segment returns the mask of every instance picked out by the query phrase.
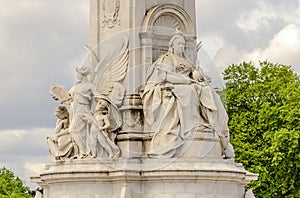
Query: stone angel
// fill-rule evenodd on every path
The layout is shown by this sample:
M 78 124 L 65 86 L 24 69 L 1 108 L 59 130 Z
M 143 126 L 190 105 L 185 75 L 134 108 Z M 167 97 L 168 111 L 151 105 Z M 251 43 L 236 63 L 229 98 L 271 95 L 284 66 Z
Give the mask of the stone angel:
M 123 38 L 117 40 L 107 48 L 112 50 L 105 50 L 99 57 L 88 47 L 91 59 L 91 67 L 77 67 L 76 70 L 78 81 L 69 91 L 62 86 L 56 85 L 50 87 L 50 93 L 54 99 L 58 100 L 63 104 L 70 104 L 70 119 L 69 132 L 72 138 L 78 147 L 79 151 L 77 156 L 73 157 L 83 159 L 92 157 L 90 131 L 93 125 L 98 123 L 93 113 L 94 107 L 96 103 L 95 98 L 101 96 L 108 98 L 111 104 L 116 105 L 120 105 L 123 100 L 125 92 L 125 88 L 121 85 L 120 81 L 123 80 L 127 72 L 128 62 L 128 38 Z M 120 122 L 120 114 L 117 110 L 110 118 L 110 122 Z M 95 126 L 99 131 L 103 131 L 103 126 Z M 101 49 L 106 49 L 107 46 L 101 46 Z M 110 128 L 106 130 L 113 131 Z M 99 145 L 105 148 L 105 145 Z
M 91 108 L 93 100 L 95 93 L 95 88 L 93 84 L 89 82 L 88 77 L 90 73 L 90 68 L 86 67 L 77 67 L 76 72 L 78 80 L 74 85 L 68 93 L 63 86 L 50 86 L 50 93 L 54 99 L 58 99 L 61 103 L 70 104 L 70 115 L 69 119 L 70 123 L 68 129 L 72 139 L 73 139 L 78 147 L 79 151 L 78 155 L 73 158 L 86 158 L 91 156 L 90 152 L 89 139 L 89 130 L 90 124 L 94 118 L 91 112 Z
M 91 47 L 85 46 L 90 56 L 91 70 L 90 81 L 95 85 L 96 91 L 99 95 L 94 96 L 97 104 L 94 110 L 94 118 L 91 128 L 90 146 L 93 158 L 107 156 L 110 158 L 118 157 L 120 154 L 120 150 L 115 143 L 116 134 L 116 130 L 122 126 L 122 117 L 117 107 L 122 104 L 125 93 L 125 87 L 119 82 L 124 79 L 127 73 L 129 55 L 128 46 L 128 37 L 122 36 L 114 38 L 114 42 L 102 43 L 99 50 L 100 52 L 99 56 L 94 52 L 98 50 L 91 50 Z M 102 49 L 113 49 L 103 51 Z

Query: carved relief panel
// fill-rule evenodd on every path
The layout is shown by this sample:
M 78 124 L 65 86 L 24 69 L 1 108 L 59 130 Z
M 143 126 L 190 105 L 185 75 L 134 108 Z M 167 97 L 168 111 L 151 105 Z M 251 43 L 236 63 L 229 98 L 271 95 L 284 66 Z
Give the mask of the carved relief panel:
M 120 8 L 120 0 L 104 0 L 103 2 L 102 9 L 103 13 L 103 17 L 102 26 L 105 27 L 112 28 L 120 24 L 119 14 Z

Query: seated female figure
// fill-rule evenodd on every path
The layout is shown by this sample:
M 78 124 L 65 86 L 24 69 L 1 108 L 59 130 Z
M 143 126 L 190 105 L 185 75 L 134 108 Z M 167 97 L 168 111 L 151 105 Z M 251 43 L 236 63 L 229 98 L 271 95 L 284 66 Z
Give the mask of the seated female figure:
M 182 34 L 175 34 L 171 39 L 169 43 L 169 51 L 151 65 L 147 73 L 147 81 L 142 96 L 145 120 L 145 129 L 149 131 L 153 131 L 154 135 L 150 144 L 148 156 L 156 158 L 161 157 L 167 158 L 177 156 L 181 153 L 181 149 L 184 143 L 185 136 L 199 128 L 202 130 L 214 130 L 220 137 L 224 137 L 227 141 L 228 134 L 227 121 L 227 115 L 219 96 L 212 88 L 205 83 L 201 71 L 195 68 L 193 64 L 185 58 L 184 54 L 185 46 L 185 40 Z M 227 146 L 224 140 L 223 148 L 225 150 Z

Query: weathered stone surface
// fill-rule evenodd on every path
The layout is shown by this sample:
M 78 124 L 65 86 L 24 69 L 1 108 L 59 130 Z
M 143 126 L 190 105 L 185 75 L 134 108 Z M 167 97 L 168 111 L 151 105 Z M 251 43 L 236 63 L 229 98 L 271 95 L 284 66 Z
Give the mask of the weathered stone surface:
M 246 185 L 252 180 L 258 179 L 256 175 L 245 170 L 242 165 L 234 162 L 234 152 L 229 140 L 228 117 L 219 96 L 206 78 L 198 64 L 197 55 L 196 28 L 195 0 L 91 0 L 90 19 L 90 41 L 86 48 L 89 54 L 89 67 L 80 67 L 76 69 L 78 81 L 69 92 L 62 86 L 52 86 L 50 90 L 52 97 L 65 105 L 70 105 L 70 116 L 63 116 L 62 112 L 55 112 L 58 119 L 54 136 L 48 138 L 49 148 L 53 164 L 46 166 L 39 176 L 32 177 L 32 181 L 44 188 L 44 198 L 153 198 L 244 198 Z M 252 194 L 248 191 L 247 196 Z

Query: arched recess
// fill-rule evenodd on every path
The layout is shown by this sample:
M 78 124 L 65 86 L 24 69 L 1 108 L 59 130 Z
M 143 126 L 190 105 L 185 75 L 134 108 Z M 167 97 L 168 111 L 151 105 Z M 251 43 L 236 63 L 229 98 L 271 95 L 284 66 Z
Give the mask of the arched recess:
M 140 33 L 142 49 L 142 62 L 145 64 L 149 64 L 156 60 L 160 54 L 165 53 L 168 49 L 168 44 L 171 37 L 174 32 L 178 29 L 184 33 L 187 42 L 186 45 L 186 51 L 185 56 L 193 62 L 196 62 L 196 36 L 195 25 L 187 12 L 181 7 L 177 5 L 171 4 L 162 4 L 154 7 L 148 10 L 142 24 L 142 32 Z

